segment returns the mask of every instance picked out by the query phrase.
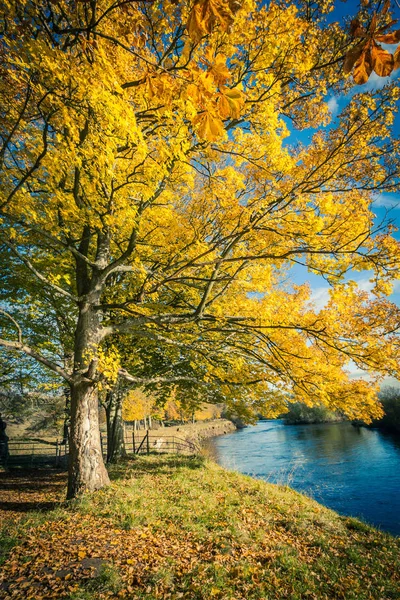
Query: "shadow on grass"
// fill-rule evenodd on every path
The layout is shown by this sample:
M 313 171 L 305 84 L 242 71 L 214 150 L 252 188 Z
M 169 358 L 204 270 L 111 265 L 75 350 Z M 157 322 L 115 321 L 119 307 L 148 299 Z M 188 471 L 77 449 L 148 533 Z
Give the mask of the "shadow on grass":
M 66 474 L 52 469 L 22 470 L 18 469 L 0 473 L 0 514 L 3 518 L 8 513 L 27 513 L 35 511 L 47 512 L 52 510 L 60 504 L 58 498 L 65 486 L 66 480 Z
M 109 475 L 112 480 L 116 480 L 124 478 L 128 475 L 136 475 L 169 473 L 181 469 L 199 469 L 203 467 L 205 461 L 204 457 L 198 456 L 180 456 L 162 455 L 158 454 L 144 457 L 129 457 L 121 460 L 117 463 L 109 466 Z
M 0 472 L 0 492 L 13 490 L 20 491 L 49 491 L 57 490 L 60 486 L 65 484 L 66 476 L 66 471 L 45 468 L 25 469 L 15 468 Z
M 47 512 L 52 510 L 61 504 L 58 502 L 0 502 L 0 511 L 10 512 L 17 513 L 25 513 L 34 511 Z

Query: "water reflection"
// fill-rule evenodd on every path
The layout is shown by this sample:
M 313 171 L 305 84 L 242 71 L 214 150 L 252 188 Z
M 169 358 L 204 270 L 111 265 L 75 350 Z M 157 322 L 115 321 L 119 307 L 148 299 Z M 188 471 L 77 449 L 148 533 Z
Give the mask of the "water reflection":
M 353 427 L 348 423 L 284 426 L 280 421 L 263 421 L 252 427 L 209 441 L 208 448 L 218 462 L 229 468 L 276 483 L 286 483 L 299 490 L 307 493 L 324 504 L 344 514 L 359 516 L 381 528 L 400 535 L 400 438 L 379 431 Z

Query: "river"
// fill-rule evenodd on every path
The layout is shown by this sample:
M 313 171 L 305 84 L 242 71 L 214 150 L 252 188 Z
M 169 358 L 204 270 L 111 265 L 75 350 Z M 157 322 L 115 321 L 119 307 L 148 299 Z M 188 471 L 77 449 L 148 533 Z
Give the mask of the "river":
M 280 420 L 270 421 L 259 421 L 257 425 L 248 427 L 233 433 L 208 440 L 207 446 L 216 461 L 222 466 L 274 483 L 289 485 L 344 515 L 359 517 L 369 523 L 393 534 L 400 535 L 400 437 L 380 431 L 354 427 L 349 423 L 338 423 L 303 425 L 286 425 Z

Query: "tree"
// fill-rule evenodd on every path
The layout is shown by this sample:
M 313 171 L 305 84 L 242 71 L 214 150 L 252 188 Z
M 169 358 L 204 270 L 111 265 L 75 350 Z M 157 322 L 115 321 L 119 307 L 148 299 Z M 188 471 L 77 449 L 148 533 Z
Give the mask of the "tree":
M 62 362 L 53 348 L 37 347 L 30 327 L 24 329 L 17 320 L 16 293 L 3 306 L 1 347 L 30 356 L 68 383 L 71 391 L 70 467 L 68 497 L 106 485 L 109 479 L 102 460 L 98 422 L 98 389 L 104 380 L 114 382 L 120 377 L 163 395 L 170 385 L 232 406 L 232 410 L 280 414 L 287 403 L 287 394 L 311 404 L 317 402 L 367 419 L 380 412 L 373 383 L 351 380 L 345 370 L 349 358 L 368 371 L 395 374 L 399 366 L 398 311 L 385 297 L 398 270 L 399 247 L 384 224 L 376 226 L 370 204 L 377 190 L 393 191 L 398 187 L 399 143 L 390 131 L 400 91 L 394 86 L 353 95 L 334 123 L 327 105 L 328 94 L 346 92 L 352 84 L 341 69 L 353 39 L 336 23 L 328 24 L 329 3 L 260 4 L 202 0 L 189 4 L 176 0 L 163 2 L 96 0 L 77 2 L 72 0 L 25 2 L 2 0 L 0 165 L 2 182 L 0 205 L 2 250 L 20 266 L 19 282 L 29 306 L 32 289 L 41 288 L 41 313 L 53 310 L 48 298 L 52 295 L 73 325 L 73 366 Z M 308 286 L 289 286 L 283 282 L 292 265 L 300 264 L 327 279 L 333 288 L 329 305 L 319 313 L 312 307 Z M 343 277 L 351 270 L 368 270 L 376 283 L 371 298 Z M 287 144 L 288 126 L 318 128 L 307 147 Z M 111 341 L 121 339 L 132 348 L 128 373 L 117 350 L 112 356 L 105 349 Z M 359 22 L 367 26 L 371 15 L 364 9 Z M 379 26 L 390 21 L 389 13 L 379 14 Z

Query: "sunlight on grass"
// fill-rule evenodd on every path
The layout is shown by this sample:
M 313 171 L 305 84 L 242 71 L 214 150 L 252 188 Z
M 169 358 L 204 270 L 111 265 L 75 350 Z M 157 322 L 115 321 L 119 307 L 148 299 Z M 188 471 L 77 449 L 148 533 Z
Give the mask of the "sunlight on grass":
M 355 519 L 343 517 L 285 486 L 276 486 L 225 470 L 204 458 L 148 456 L 122 463 L 111 468 L 112 486 L 72 502 L 60 504 L 55 510 L 45 513 L 30 513 L 3 532 L 6 555 L 2 584 L 13 599 L 34 592 L 36 598 L 67 598 L 71 600 L 90 600 L 114 597 L 147 599 L 176 598 L 203 600 L 214 598 L 226 600 L 298 598 L 344 598 L 357 600 L 371 598 L 397 598 L 400 590 L 400 541 Z

